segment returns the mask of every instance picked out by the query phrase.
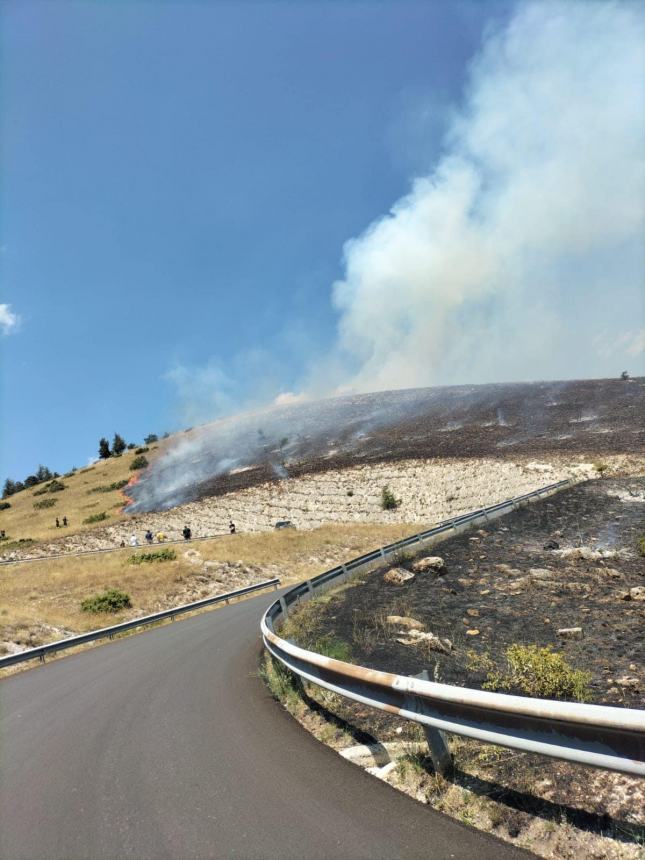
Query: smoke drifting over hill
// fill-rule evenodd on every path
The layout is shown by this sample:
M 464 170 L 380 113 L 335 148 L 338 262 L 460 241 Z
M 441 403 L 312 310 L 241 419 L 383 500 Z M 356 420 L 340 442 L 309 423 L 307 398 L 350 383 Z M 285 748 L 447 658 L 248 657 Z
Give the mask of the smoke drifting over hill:
M 504 31 L 490 36 L 473 64 L 464 106 L 448 134 L 445 153 L 431 174 L 414 180 L 411 192 L 392 206 L 392 211 L 345 246 L 345 277 L 334 286 L 334 302 L 340 313 L 338 352 L 346 375 L 340 383 L 354 390 L 369 390 L 460 381 L 604 375 L 597 363 L 615 353 L 615 360 L 643 358 L 643 270 L 645 223 L 645 20 L 643 5 L 627 3 L 538 3 L 523 5 Z

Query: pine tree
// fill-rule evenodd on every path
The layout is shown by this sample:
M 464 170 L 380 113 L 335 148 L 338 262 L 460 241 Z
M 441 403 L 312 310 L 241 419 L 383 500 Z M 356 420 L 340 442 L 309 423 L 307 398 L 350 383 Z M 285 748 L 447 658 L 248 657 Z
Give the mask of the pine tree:
M 99 457 L 102 459 L 106 459 L 110 457 L 111 453 L 108 440 L 105 438 L 101 438 L 99 444 Z
M 144 442 L 147 446 L 148 445 L 152 444 L 158 441 L 158 436 L 155 434 L 150 434 L 144 438 Z
M 15 486 L 16 486 L 14 481 L 8 478 L 7 478 L 4 485 L 3 494 L 2 498 L 6 498 L 12 495 L 16 492 Z
M 112 454 L 115 456 L 119 456 L 125 451 L 127 446 L 125 440 L 117 433 L 115 433 L 112 444 Z

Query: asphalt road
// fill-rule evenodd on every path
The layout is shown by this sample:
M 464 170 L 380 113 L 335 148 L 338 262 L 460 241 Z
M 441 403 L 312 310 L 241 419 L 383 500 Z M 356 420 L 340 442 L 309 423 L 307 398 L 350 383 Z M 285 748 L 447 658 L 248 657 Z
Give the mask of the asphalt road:
M 257 625 L 261 611 L 274 598 L 265 595 L 79 653 L 0 681 L 0 855 L 3 860 L 53 858 L 76 860 L 83 858 L 292 858 L 476 858 L 480 860 L 505 860 L 532 856 L 464 826 L 416 802 L 349 763 L 304 731 L 269 695 L 256 674 L 260 644 Z

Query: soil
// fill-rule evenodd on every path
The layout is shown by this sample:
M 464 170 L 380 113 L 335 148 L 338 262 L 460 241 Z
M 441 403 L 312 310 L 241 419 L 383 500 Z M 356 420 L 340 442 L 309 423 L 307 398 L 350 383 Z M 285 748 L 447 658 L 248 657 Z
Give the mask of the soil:
M 553 646 L 573 667 L 591 672 L 591 700 L 596 703 L 642 708 L 645 694 L 643 626 L 645 599 L 625 599 L 640 592 L 629 592 L 645 585 L 645 559 L 638 553 L 638 538 L 645 535 L 645 478 L 591 480 L 490 523 L 486 529 L 470 531 L 442 543 L 426 554 L 442 556 L 446 565 L 440 572 L 417 573 L 414 580 L 400 587 L 384 584 L 384 568 L 376 570 L 320 606 L 317 628 L 350 644 L 353 663 L 411 676 L 427 670 L 431 678 L 450 684 L 479 687 L 486 675 L 473 668 L 470 654 L 487 655 L 503 668 L 505 649 L 513 643 Z M 398 642 L 403 628 L 383 623 L 386 615 L 410 616 L 424 624 L 424 630 L 451 641 L 454 649 L 445 654 Z M 582 627 L 582 638 L 562 638 L 557 630 Z M 570 550 L 582 547 L 581 559 L 570 556 Z M 402 567 L 411 568 L 412 560 L 402 561 Z

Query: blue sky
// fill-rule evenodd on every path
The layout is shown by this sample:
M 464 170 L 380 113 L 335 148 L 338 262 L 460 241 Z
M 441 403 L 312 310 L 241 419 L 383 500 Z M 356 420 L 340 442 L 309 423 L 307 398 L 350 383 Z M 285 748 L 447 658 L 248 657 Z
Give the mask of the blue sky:
M 369 247 L 359 240 L 354 258 L 342 246 L 384 215 L 410 189 L 413 178 L 431 174 L 445 151 L 445 133 L 457 134 L 455 116 L 474 83 L 470 62 L 493 32 L 503 31 L 518 8 L 511 3 L 301 2 L 40 2 L 7 0 L 1 13 L 2 195 L 1 203 L 0 302 L 20 320 L 5 319 L 2 349 L 2 476 L 22 477 L 42 462 L 62 472 L 96 454 L 98 438 L 118 430 L 129 440 L 181 427 L 290 391 L 328 391 L 319 374 L 334 379 L 333 387 L 389 387 L 410 354 L 375 368 L 373 343 L 354 350 L 356 318 L 377 305 L 365 282 Z M 599 374 L 629 356 L 640 334 L 622 318 L 591 332 L 610 353 L 617 336 L 626 338 L 623 354 L 589 366 Z M 483 381 L 467 368 L 459 380 L 441 372 L 409 374 L 413 382 Z M 579 368 L 564 359 L 547 372 L 575 376 Z M 628 318 L 640 312 L 630 269 Z M 468 318 L 488 313 L 498 299 L 484 298 Z M 502 73 L 484 64 L 477 74 L 489 81 Z M 535 362 L 520 371 L 524 377 L 541 376 Z M 406 284 L 393 283 L 390 295 L 405 294 Z M 428 294 L 426 305 L 441 307 L 440 297 Z M 388 320 L 398 316 L 389 306 L 382 312 Z M 502 372 L 491 364 L 490 378 Z M 473 163 L 487 159 L 475 151 Z

